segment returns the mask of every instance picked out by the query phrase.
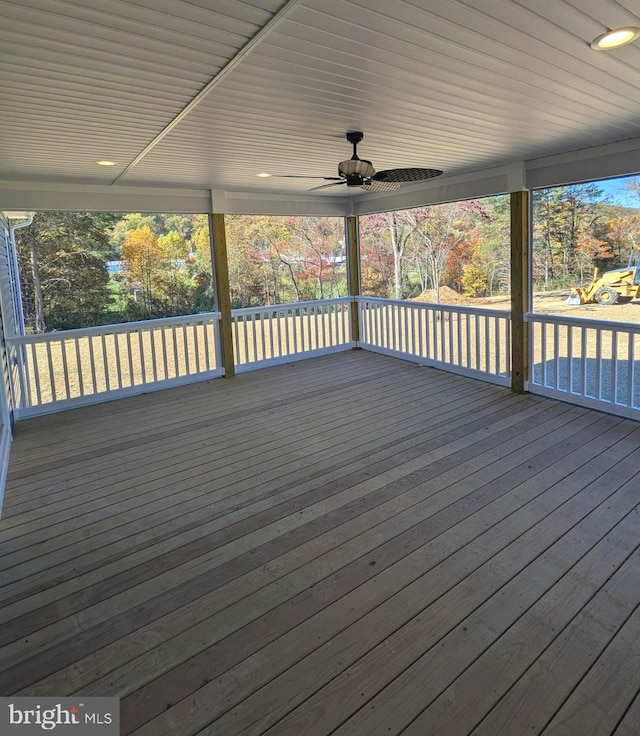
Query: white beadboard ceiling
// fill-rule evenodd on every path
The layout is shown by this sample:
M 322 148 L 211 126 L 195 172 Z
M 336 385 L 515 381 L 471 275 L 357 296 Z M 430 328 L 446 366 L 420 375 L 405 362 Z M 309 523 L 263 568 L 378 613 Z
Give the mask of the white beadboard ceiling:
M 315 181 L 282 178 L 256 179 L 257 172 L 335 176 L 338 162 L 351 155 L 344 131 L 362 129 L 366 135 L 358 151 L 379 169 L 414 166 L 440 168 L 449 176 L 640 137 L 640 41 L 609 53 L 591 51 L 588 42 L 608 28 L 640 24 L 639 0 L 278 0 L 0 0 L 0 179 L 28 181 L 301 193 Z M 115 159 L 117 167 L 99 168 L 96 159 Z M 332 188 L 314 196 L 338 193 Z

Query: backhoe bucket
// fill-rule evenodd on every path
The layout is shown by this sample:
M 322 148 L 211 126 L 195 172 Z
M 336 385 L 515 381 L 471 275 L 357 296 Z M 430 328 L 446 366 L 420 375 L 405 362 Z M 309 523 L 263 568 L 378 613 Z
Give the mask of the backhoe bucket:
M 584 303 L 583 296 L 581 290 L 573 289 L 566 301 L 566 305 L 580 305 Z

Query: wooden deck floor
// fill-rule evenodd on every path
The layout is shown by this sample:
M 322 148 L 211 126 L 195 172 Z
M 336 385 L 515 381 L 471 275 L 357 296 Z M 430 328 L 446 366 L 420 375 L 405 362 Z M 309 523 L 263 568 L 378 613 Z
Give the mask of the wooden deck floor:
M 0 620 L 1 694 L 121 696 L 122 734 L 163 735 L 375 736 L 384 734 L 472 736 L 638 736 L 640 719 L 640 424 L 533 396 L 514 396 L 507 390 L 361 351 L 345 353 L 33 420 L 17 426 L 0 535 Z

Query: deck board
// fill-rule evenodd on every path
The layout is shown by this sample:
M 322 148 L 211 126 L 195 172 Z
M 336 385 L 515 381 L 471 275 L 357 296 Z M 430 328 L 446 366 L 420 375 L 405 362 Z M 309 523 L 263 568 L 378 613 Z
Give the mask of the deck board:
M 0 692 L 27 695 L 119 695 L 124 734 L 160 735 L 439 734 L 520 736 L 524 733 L 621 735 L 632 731 L 640 690 L 638 506 L 640 424 L 592 411 L 504 389 L 363 351 L 355 351 L 31 420 L 19 425 L 12 453 L 0 539 Z

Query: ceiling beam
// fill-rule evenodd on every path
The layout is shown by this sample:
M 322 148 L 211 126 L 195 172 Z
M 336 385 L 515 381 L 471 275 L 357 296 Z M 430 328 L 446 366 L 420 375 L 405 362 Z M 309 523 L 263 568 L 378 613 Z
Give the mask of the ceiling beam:
M 287 0 L 281 8 L 209 82 L 165 127 L 127 166 L 113 181 L 112 185 L 116 184 L 128 173 L 153 149 L 193 110 L 239 66 L 255 48 L 283 22 L 304 0 Z

